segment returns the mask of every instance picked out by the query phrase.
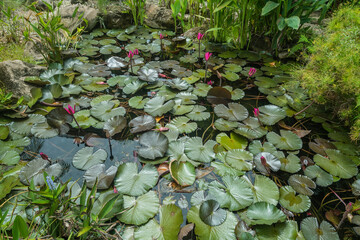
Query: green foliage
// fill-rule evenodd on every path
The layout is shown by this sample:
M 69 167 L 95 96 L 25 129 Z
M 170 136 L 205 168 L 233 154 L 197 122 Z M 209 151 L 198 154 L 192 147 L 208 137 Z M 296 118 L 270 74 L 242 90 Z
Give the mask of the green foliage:
M 0 62 L 8 60 L 21 60 L 25 62 L 34 63 L 35 63 L 35 61 L 33 57 L 25 52 L 25 45 L 21 43 L 9 43 L 5 44 L 0 44 L 0 53 L 1 51 L 0 58 Z
M 4 35 L 6 35 L 9 41 L 13 41 L 17 43 L 20 41 L 20 27 L 22 24 L 22 18 L 14 13 L 15 8 L 13 7 L 17 6 L 14 3 L 10 4 L 6 4 L 6 2 L 0 2 L 0 11 L 3 16 L 1 17 L 0 18 L 1 27 Z
M 12 98 L 12 95 L 14 95 L 10 92 L 6 92 L 4 89 L 0 88 L 0 111 L 6 109 L 14 109 L 18 107 L 22 102 L 23 101 L 23 97 L 19 98 L 15 104 Z
M 360 103 L 360 72 L 358 68 L 360 64 L 360 7 L 345 7 L 338 11 L 329 24 L 324 35 L 319 37 L 314 40 L 314 45 L 312 48 L 313 53 L 310 57 L 306 66 L 294 73 L 296 77 L 300 78 L 304 87 L 308 89 L 310 94 L 315 101 L 319 103 L 326 103 L 344 120 L 352 126 L 351 134 L 353 139 L 359 139 L 360 125 L 360 113 L 359 109 Z
M 145 17 L 145 6 L 146 0 L 127 0 L 123 2 L 130 7 L 133 17 L 134 22 L 136 26 L 140 24 L 141 25 L 142 25 Z
M 45 2 L 48 10 L 44 12 L 37 10 L 35 6 L 36 2 L 29 7 L 32 11 L 36 12 L 37 22 L 33 23 L 28 19 L 26 19 L 29 23 L 32 28 L 40 39 L 42 47 L 38 49 L 48 63 L 55 62 L 62 62 L 62 56 L 61 54 L 62 50 L 67 49 L 72 43 L 76 43 L 78 38 L 83 31 L 85 27 L 77 28 L 76 32 L 72 33 L 69 29 L 65 27 L 63 23 L 61 22 L 62 18 L 59 12 L 60 7 L 63 1 L 60 1 L 57 5 L 56 9 L 51 5 Z M 23 33 L 26 41 L 33 41 L 37 47 L 36 41 L 38 41 L 30 36 L 30 29 L 26 29 Z M 78 9 L 77 7 L 74 11 L 72 16 L 75 17 Z M 83 19 L 81 14 L 78 19 L 87 23 L 85 19 Z

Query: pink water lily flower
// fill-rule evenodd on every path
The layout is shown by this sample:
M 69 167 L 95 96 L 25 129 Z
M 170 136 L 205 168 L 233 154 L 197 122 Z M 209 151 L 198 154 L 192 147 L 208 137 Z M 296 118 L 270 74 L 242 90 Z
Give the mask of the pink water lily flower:
M 100 82 L 96 82 L 96 84 L 100 85 L 104 85 L 108 83 L 102 81 Z
M 213 86 L 213 82 L 211 80 L 206 82 L 208 83 L 207 84 L 211 86 L 212 84 Z
M 133 53 L 135 54 L 133 55 L 139 55 L 139 50 L 137 49 L 135 49 Z
M 119 192 L 118 191 L 114 185 L 113 191 L 115 194 Z
M 248 73 L 249 77 L 253 76 L 256 72 L 256 69 L 254 68 L 250 68 L 249 72 Z
M 160 33 L 159 36 L 160 39 L 163 39 L 164 37 L 164 35 Z
M 212 54 L 213 53 L 207 52 L 205 54 L 205 59 L 207 62 L 210 58 Z
M 68 113 L 68 114 L 72 115 L 75 113 L 75 109 L 74 111 L 75 108 L 75 104 L 73 109 L 73 107 L 69 105 L 68 104 L 68 108 L 64 107 L 64 108 Z
M 259 113 L 259 108 L 254 108 L 253 112 L 255 117 L 258 117 L 260 112 Z
M 128 57 L 131 59 L 134 55 L 134 53 L 130 50 L 128 54 Z
M 202 39 L 204 36 L 205 35 L 199 32 L 197 36 L 197 38 L 199 41 L 202 40 Z

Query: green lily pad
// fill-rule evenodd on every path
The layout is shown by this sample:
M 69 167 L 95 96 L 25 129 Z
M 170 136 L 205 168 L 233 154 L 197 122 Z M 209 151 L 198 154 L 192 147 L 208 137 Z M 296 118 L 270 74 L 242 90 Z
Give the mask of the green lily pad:
M 220 131 L 231 131 L 238 127 L 239 123 L 238 122 L 230 121 L 226 120 L 222 118 L 218 118 L 214 123 L 215 128 L 219 130 Z
M 19 178 L 18 178 L 17 174 L 13 174 L 15 175 L 10 175 L 6 177 L 3 177 L 0 181 L 0 199 L 2 199 L 7 196 L 6 195 L 12 191 L 12 188 L 19 184 L 20 184 Z
M 106 45 L 102 47 L 101 47 L 99 52 L 102 54 L 106 55 L 119 53 L 121 50 L 121 48 L 117 46 L 111 45 Z
M 101 95 L 97 97 L 92 99 L 90 103 L 91 107 L 93 107 L 98 104 L 104 101 L 107 102 L 113 99 L 114 97 L 113 95 L 109 95 L 105 94 L 106 95 Z
M 173 108 L 172 113 L 175 115 L 183 115 L 188 113 L 192 111 L 194 107 L 193 105 L 183 105 L 181 104 L 181 100 L 177 99 L 179 100 L 175 100 L 175 104 Z
M 273 125 L 275 124 L 286 117 L 286 112 L 282 109 L 275 105 L 267 105 L 259 107 L 260 115 L 259 113 L 259 118 L 262 123 L 266 125 Z
M 316 184 L 311 179 L 306 176 L 296 174 L 298 175 L 291 175 L 288 180 L 289 185 L 295 189 L 298 193 L 309 196 L 313 195 L 313 192 L 310 188 L 316 189 Z
M 233 51 L 227 51 L 225 52 L 224 52 L 218 55 L 219 57 L 224 58 L 235 58 L 237 57 L 237 53 Z
M 280 170 L 291 173 L 295 173 L 301 170 L 300 158 L 293 154 L 289 154 L 286 158 L 282 151 L 277 151 L 272 153 L 272 154 L 280 160 L 281 164 L 281 166 Z
M 353 182 L 351 188 L 352 186 L 352 192 L 355 196 L 359 196 L 360 194 L 360 179 L 358 179 Z
M 302 236 L 302 238 L 298 236 L 298 226 L 296 221 L 289 221 L 289 220 L 283 223 L 278 223 L 270 226 L 268 225 L 258 225 L 254 226 L 254 230 L 256 231 L 256 237 L 260 240 L 294 240 L 298 239 L 299 240 L 304 239 Z
M 212 181 L 209 186 L 209 194 L 219 201 L 221 208 L 227 208 L 231 211 L 236 211 L 245 208 L 249 206 L 253 203 L 253 193 L 251 187 L 247 181 L 242 178 L 235 177 L 229 176 L 224 176 L 222 179 L 224 185 L 217 181 Z
M 72 84 L 71 84 L 67 86 L 63 86 L 61 87 L 62 89 L 62 96 L 60 97 L 69 97 L 71 95 L 79 95 L 83 90 L 80 86 Z
M 188 139 L 185 143 L 185 152 L 187 156 L 191 159 L 195 161 L 204 162 L 210 162 L 215 158 L 215 154 L 213 150 L 213 148 L 216 144 L 216 142 L 212 140 L 208 140 L 205 144 L 202 143 L 202 139 L 199 137 L 195 137 Z
M 225 133 L 221 133 L 216 136 L 216 141 L 223 146 L 226 150 L 237 149 L 244 149 L 246 148 L 248 143 L 247 140 L 247 139 L 232 132 L 230 133 L 230 137 Z
M 84 178 L 86 182 L 86 186 L 90 189 L 92 189 L 97 181 L 97 189 L 108 189 L 112 183 L 116 174 L 117 171 L 117 167 L 113 166 L 112 166 L 106 170 L 105 169 L 105 164 L 97 164 L 87 169 L 84 175 Z
M 121 107 L 113 108 L 115 105 L 115 103 L 111 101 L 103 101 L 93 106 L 90 111 L 91 115 L 98 119 L 102 121 L 105 121 L 113 117 L 118 116 L 124 116 L 126 112 L 125 108 Z
M 209 117 L 210 119 L 210 113 L 205 111 L 207 110 L 207 108 L 203 106 L 199 105 L 195 105 L 192 110 L 192 111 L 185 115 L 188 117 L 188 118 L 194 121 L 203 121 L 208 119 Z
M 182 162 L 186 162 L 188 161 L 192 163 L 194 165 L 195 162 L 190 160 L 185 153 L 185 142 L 181 140 L 175 140 L 177 141 L 173 141 L 169 144 L 168 153 L 169 157 L 170 155 L 170 159 L 175 160 Z M 198 165 L 197 163 L 196 166 Z
M 280 130 L 280 135 L 277 134 L 273 132 L 269 132 L 266 137 L 268 141 L 278 148 L 278 149 L 285 150 L 297 150 L 302 148 L 302 140 L 294 133 L 290 131 Z
M 34 125 L 31 129 L 31 132 L 35 137 L 43 139 L 47 138 L 51 138 L 56 136 L 59 135 L 59 130 L 51 127 L 47 122 L 42 122 L 44 123 L 39 123 Z
M 280 107 L 285 107 L 287 104 L 287 99 L 285 95 L 279 96 L 275 96 L 269 95 L 268 94 L 267 99 L 270 103 Z
M 255 139 L 260 138 L 266 134 L 267 132 L 267 130 L 263 127 L 260 124 L 257 118 L 251 117 L 248 118 L 238 125 L 238 128 L 234 130 L 234 132 L 241 135 L 246 137 L 250 139 Z
M 137 198 L 128 196 L 124 196 L 124 209 L 128 209 L 120 215 L 116 216 L 120 221 L 126 224 L 142 225 L 155 216 L 158 211 L 159 207 L 159 199 L 155 191 L 150 191 L 145 194 L 138 197 Z
M 330 149 L 325 150 L 325 151 L 328 157 L 328 158 L 318 154 L 315 155 L 314 158 L 315 163 L 332 175 L 335 176 L 342 178 L 348 179 L 358 174 L 358 169 L 354 162 L 347 156 L 343 154 L 338 150 Z
M 8 136 L 10 131 L 9 127 L 4 125 L 0 125 L 0 140 L 5 140 Z
M 235 215 L 231 212 L 227 212 L 227 216 L 224 222 L 220 225 L 216 226 L 212 226 L 208 225 L 202 221 L 199 215 L 200 206 L 192 206 L 187 214 L 187 218 L 188 222 L 194 223 L 196 227 L 195 228 L 195 233 L 198 239 L 200 240 L 219 239 L 236 240 L 235 233 L 235 227 L 238 221 Z
M 164 135 L 168 138 L 169 142 L 175 141 L 178 137 L 179 135 L 179 131 L 176 126 L 170 123 L 168 123 L 167 125 L 166 123 L 166 128 L 170 129 L 169 130 L 165 132 L 161 133 Z
M 240 171 L 232 167 L 228 164 L 226 162 L 220 161 L 214 161 L 212 162 L 211 163 L 211 167 L 214 167 L 214 169 L 213 171 L 218 175 L 222 177 L 227 176 L 225 175 L 236 176 L 241 176 L 245 173 L 242 171 Z
M 235 81 L 239 79 L 239 75 L 234 72 L 229 71 L 225 71 L 225 72 L 226 73 L 221 75 L 227 79 L 227 80 L 231 81 Z
M 46 119 L 43 115 L 37 114 L 29 114 L 29 118 L 26 118 L 28 119 L 22 121 L 14 122 L 10 125 L 11 130 L 19 134 L 25 135 L 29 135 L 31 133 L 31 129 L 34 125 L 38 123 L 42 123 L 46 121 Z
M 340 240 L 338 234 L 335 229 L 330 223 L 326 221 L 322 221 L 320 225 L 315 217 L 309 217 L 304 219 L 301 223 L 301 230 L 306 240 Z
M 205 83 L 198 83 L 196 84 L 195 85 L 195 89 L 194 87 L 193 94 L 194 94 L 201 97 L 206 97 L 208 93 L 208 92 L 212 87 L 209 85 Z
M 279 201 L 282 206 L 288 210 L 295 213 L 302 213 L 307 211 L 311 206 L 311 201 L 309 197 L 305 195 L 301 194 L 297 195 L 294 189 L 290 186 L 284 186 L 280 188 L 280 199 Z
M 184 186 L 188 186 L 192 185 L 195 181 L 196 174 L 194 164 L 193 166 L 190 162 L 184 161 L 171 161 L 169 169 L 172 177 L 179 185 Z
M 273 154 L 266 152 L 260 152 L 262 153 L 258 153 L 254 158 L 254 162 L 257 170 L 264 174 L 270 174 L 270 170 L 274 172 L 276 172 L 280 169 L 281 165 L 281 164 L 280 160 L 276 158 Z
M 146 103 L 144 108 L 145 112 L 146 112 L 153 116 L 161 116 L 171 110 L 175 104 L 173 100 L 167 101 L 165 104 L 165 97 L 159 96 L 158 96 L 151 99 Z
M 232 167 L 240 171 L 248 171 L 252 169 L 253 167 L 253 156 L 251 153 L 241 149 L 232 149 L 227 152 L 224 152 L 217 154 L 217 158 L 218 158 L 222 161 L 224 161 L 230 165 Z
M 196 104 L 196 100 L 198 100 L 198 97 L 195 95 L 189 92 L 181 92 L 177 94 L 176 93 L 176 98 L 177 98 L 181 99 L 181 103 L 185 105 L 191 105 Z
M 115 116 L 105 121 L 103 129 L 104 130 L 110 135 L 108 136 L 113 136 L 118 133 L 120 133 L 126 126 L 126 122 L 127 124 L 126 118 L 122 116 Z
M 198 61 L 198 58 L 191 55 L 186 55 L 184 56 L 179 59 L 181 62 L 188 63 L 194 63 Z
M 106 205 L 112 202 L 114 202 L 111 209 L 109 211 L 102 219 L 98 219 L 101 221 L 107 220 L 112 218 L 123 210 L 123 197 L 121 194 L 115 193 L 111 188 L 110 190 L 103 192 L 101 192 L 100 196 L 97 198 L 91 210 L 91 214 L 93 214 L 97 217 L 101 211 L 105 208 L 106 208 Z M 82 189 L 79 189 L 79 194 L 81 190 Z
M 83 82 L 81 83 L 81 87 L 88 91 L 95 92 L 99 92 L 104 90 L 108 88 L 110 86 L 107 84 L 102 84 L 102 81 L 103 83 L 105 79 L 100 77 L 91 77 L 93 78 L 89 78 L 88 81 Z
M 189 123 L 190 119 L 186 117 L 177 117 L 171 121 L 171 125 L 172 124 L 178 128 L 179 133 L 190 133 L 196 130 L 197 128 L 197 124 L 194 122 L 190 122 Z
M 81 128 L 85 129 L 90 127 L 93 126 L 98 123 L 98 119 L 97 121 L 94 117 L 90 116 L 90 110 L 82 110 L 80 111 L 75 113 L 74 116 L 79 124 Z M 77 126 L 77 125 L 74 120 L 71 124 L 71 126 L 76 128 Z
M 19 153 L 13 150 L 9 150 L 2 154 L 0 154 L 0 164 L 8 165 L 13 165 L 17 164 L 20 160 L 20 156 Z
M 167 205 L 162 205 L 160 208 L 160 224 L 154 219 L 151 220 L 146 224 L 140 227 L 135 231 L 134 235 L 134 239 L 152 240 L 153 239 L 162 240 L 173 239 L 177 239 L 178 233 L 180 230 L 180 226 L 183 222 L 182 211 L 179 207 L 174 204 L 169 204 Z
M 133 119 L 129 122 L 130 131 L 132 134 L 146 131 L 150 130 L 156 126 L 156 123 L 155 118 L 149 115 L 141 115 L 143 116 L 139 116 Z
M 153 82 L 157 81 L 158 77 L 158 73 L 157 71 L 153 69 L 149 69 L 145 67 L 142 67 L 137 73 L 139 77 L 140 80 L 148 82 Z
M 145 99 L 141 96 L 135 96 L 129 99 L 129 106 L 136 109 L 143 109 L 146 103 L 150 100 L 149 98 L 145 98 Z
M 95 153 L 93 153 L 94 149 L 93 147 L 85 147 L 76 152 L 73 158 L 73 163 L 74 167 L 75 167 L 82 170 L 86 170 L 93 166 L 97 164 L 103 163 L 106 159 L 107 155 L 106 151 L 102 149 L 98 149 Z
M 153 160 L 160 157 L 163 157 L 167 150 L 168 146 L 168 140 L 165 136 L 158 132 L 153 131 L 149 131 L 144 133 L 140 136 L 139 142 L 142 146 L 138 151 L 139 155 L 144 158 L 148 159 Z
M 97 55 L 99 50 L 101 50 L 97 47 L 93 46 L 85 46 L 79 50 L 79 53 L 82 55 L 89 56 L 93 56 Z
M 227 108 L 224 104 L 219 104 L 215 106 L 214 111 L 216 115 L 230 121 L 241 121 L 247 118 L 249 114 L 247 110 L 243 105 L 236 103 L 229 103 Z
M 318 185 L 324 187 L 330 186 L 333 182 L 333 176 L 330 174 L 326 172 L 318 166 L 316 165 L 311 165 L 306 168 L 304 172 L 306 176 L 312 179 L 316 178 L 316 185 Z
M 276 206 L 278 202 L 279 198 L 279 190 L 276 184 L 269 178 L 265 176 L 256 174 L 255 177 L 255 181 L 253 185 L 250 180 L 248 182 L 252 185 L 252 190 L 254 198 L 254 203 L 259 202 L 267 202 Z
M 269 203 L 265 202 L 256 202 L 247 209 L 244 215 L 246 216 L 246 218 L 242 219 L 250 225 L 258 225 L 260 224 L 271 225 L 278 222 L 284 222 L 286 219 L 286 215 L 280 210 L 273 205 Z
M 235 72 L 235 73 L 240 72 L 242 71 L 242 67 L 241 65 L 233 64 L 228 64 L 224 65 L 226 71 Z
M 216 226 L 220 225 L 226 220 L 227 214 L 226 210 L 220 208 L 220 204 L 215 200 L 210 199 L 203 202 L 200 207 L 199 215 L 202 221 L 208 225 L 211 226 Z
M 114 185 L 118 191 L 124 194 L 132 196 L 139 196 L 145 193 L 156 185 L 158 178 L 158 173 L 155 167 L 151 164 L 147 164 L 142 168 L 140 172 L 138 172 L 138 168 L 136 163 L 132 162 L 122 164 L 118 167 L 118 171 L 115 180 Z
M 254 84 L 259 87 L 266 88 L 272 88 L 277 86 L 278 84 L 279 83 L 275 81 L 271 78 L 267 77 L 256 77 Z
M 231 94 L 231 100 L 233 100 L 233 101 L 242 99 L 245 95 L 245 92 L 241 89 L 238 88 L 234 89 L 230 86 L 224 86 L 223 88 L 227 89 Z
M 268 142 L 264 142 L 263 144 L 258 140 L 254 140 L 256 141 L 252 141 L 249 145 L 249 151 L 253 154 L 255 155 L 259 153 L 264 152 L 272 153 L 276 151 L 276 149 L 273 144 L 272 144 Z

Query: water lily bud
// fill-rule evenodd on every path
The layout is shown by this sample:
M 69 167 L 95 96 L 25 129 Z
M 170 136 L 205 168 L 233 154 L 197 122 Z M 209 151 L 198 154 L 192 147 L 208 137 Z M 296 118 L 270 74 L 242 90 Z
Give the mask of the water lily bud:
M 163 39 L 164 38 L 163 34 L 160 33 L 159 36 L 160 39 Z
M 202 40 L 202 39 L 204 35 L 205 34 L 201 34 L 200 31 L 197 36 L 197 38 L 199 41 Z
M 210 58 L 212 54 L 213 53 L 207 52 L 205 54 L 205 59 L 207 62 Z
M 133 53 L 135 54 L 133 55 L 139 55 L 139 53 L 138 49 L 135 49 Z
M 258 117 L 260 112 L 259 113 L 259 108 L 254 108 L 253 112 L 255 117 Z
M 134 53 L 130 50 L 128 54 L 128 57 L 131 58 L 134 56 Z
M 253 76 L 256 72 L 256 69 L 254 68 L 250 68 L 249 72 L 248 73 L 249 77 Z

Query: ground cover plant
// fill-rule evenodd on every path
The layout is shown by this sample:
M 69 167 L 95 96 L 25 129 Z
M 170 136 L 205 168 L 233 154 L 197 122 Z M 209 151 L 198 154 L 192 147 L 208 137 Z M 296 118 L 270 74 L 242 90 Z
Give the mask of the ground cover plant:
M 76 57 L 64 59 L 62 55 L 49 59 L 49 68 L 38 77 L 30 77 L 25 80 L 33 86 L 32 97 L 11 102 L 11 93 L 0 91 L 0 234 L 6 238 L 132 239 L 357 239 L 359 232 L 360 185 L 358 180 L 359 149 L 348 137 L 348 130 L 337 123 L 322 106 L 315 104 L 301 86 L 301 81 L 288 74 L 290 66 L 275 60 L 268 54 L 234 49 L 225 44 L 210 43 L 208 35 L 201 31 L 194 39 L 178 38 L 174 32 L 133 26 L 126 29 L 97 29 L 82 37 L 75 45 Z M 184 1 L 173 1 L 172 8 L 179 13 L 173 17 L 183 16 L 186 5 Z M 213 9 L 228 11 L 229 1 Z M 141 22 L 137 8 L 134 4 L 133 15 Z M 275 4 L 269 13 L 280 5 Z

